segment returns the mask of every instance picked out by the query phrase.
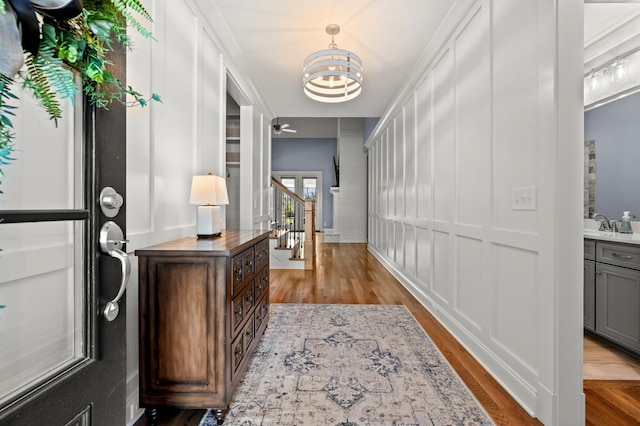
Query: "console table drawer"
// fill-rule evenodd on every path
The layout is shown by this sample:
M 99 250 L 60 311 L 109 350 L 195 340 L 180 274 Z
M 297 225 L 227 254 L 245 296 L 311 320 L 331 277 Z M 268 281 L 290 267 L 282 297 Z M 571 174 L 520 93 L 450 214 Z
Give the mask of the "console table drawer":
M 244 289 L 241 294 L 234 298 L 231 303 L 231 307 L 232 317 L 231 322 L 233 334 L 235 336 L 245 319 L 252 311 L 254 304 L 254 290 L 253 285 L 250 285 Z
M 257 300 L 268 290 L 269 282 L 269 268 L 264 268 L 255 279 L 254 286 L 255 299 Z
M 255 271 L 259 270 L 263 265 L 268 265 L 269 257 L 269 241 L 268 239 L 258 243 L 255 247 Z
M 232 282 L 231 295 L 234 296 L 246 283 L 253 276 L 255 264 L 255 260 L 254 247 L 251 248 L 232 258 Z

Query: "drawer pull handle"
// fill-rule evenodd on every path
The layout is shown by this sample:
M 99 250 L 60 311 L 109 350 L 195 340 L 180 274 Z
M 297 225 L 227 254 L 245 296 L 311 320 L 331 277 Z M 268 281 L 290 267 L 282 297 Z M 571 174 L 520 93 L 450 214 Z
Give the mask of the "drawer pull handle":
M 239 275 L 242 273 L 242 265 L 241 263 L 237 263 L 234 268 L 234 274 Z
M 633 256 L 629 255 L 622 255 L 614 252 L 613 254 L 612 252 L 612 256 L 616 258 L 624 259 L 628 259 L 629 260 L 633 259 Z
M 236 320 L 240 319 L 241 320 L 243 316 L 243 309 L 241 304 L 239 304 L 235 309 L 234 314 L 235 312 Z

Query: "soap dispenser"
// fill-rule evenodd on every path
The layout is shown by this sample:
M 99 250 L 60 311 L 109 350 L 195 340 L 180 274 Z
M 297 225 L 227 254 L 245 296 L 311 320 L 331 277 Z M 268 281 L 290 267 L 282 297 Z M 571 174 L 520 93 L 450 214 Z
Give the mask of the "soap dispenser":
M 631 234 L 634 232 L 633 231 L 631 227 L 631 223 L 630 218 L 631 220 L 630 212 L 625 210 L 622 218 L 619 233 Z

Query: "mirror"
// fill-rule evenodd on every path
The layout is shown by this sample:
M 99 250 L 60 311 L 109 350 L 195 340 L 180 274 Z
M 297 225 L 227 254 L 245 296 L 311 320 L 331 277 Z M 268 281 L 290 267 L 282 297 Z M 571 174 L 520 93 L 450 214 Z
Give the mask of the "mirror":
M 613 101 L 586 111 L 584 115 L 585 163 L 585 217 L 591 217 L 594 212 L 602 213 L 612 220 L 619 220 L 627 209 L 640 218 L 640 91 L 619 98 Z

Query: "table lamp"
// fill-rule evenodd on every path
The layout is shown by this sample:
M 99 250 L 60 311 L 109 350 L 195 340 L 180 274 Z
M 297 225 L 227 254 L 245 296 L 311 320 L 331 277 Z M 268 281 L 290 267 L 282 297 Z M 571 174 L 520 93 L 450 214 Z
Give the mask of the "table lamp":
M 222 214 L 220 206 L 229 204 L 228 196 L 225 179 L 210 173 L 206 175 L 193 176 L 189 204 L 198 205 L 197 216 L 197 238 L 211 238 L 221 235 L 222 227 Z

